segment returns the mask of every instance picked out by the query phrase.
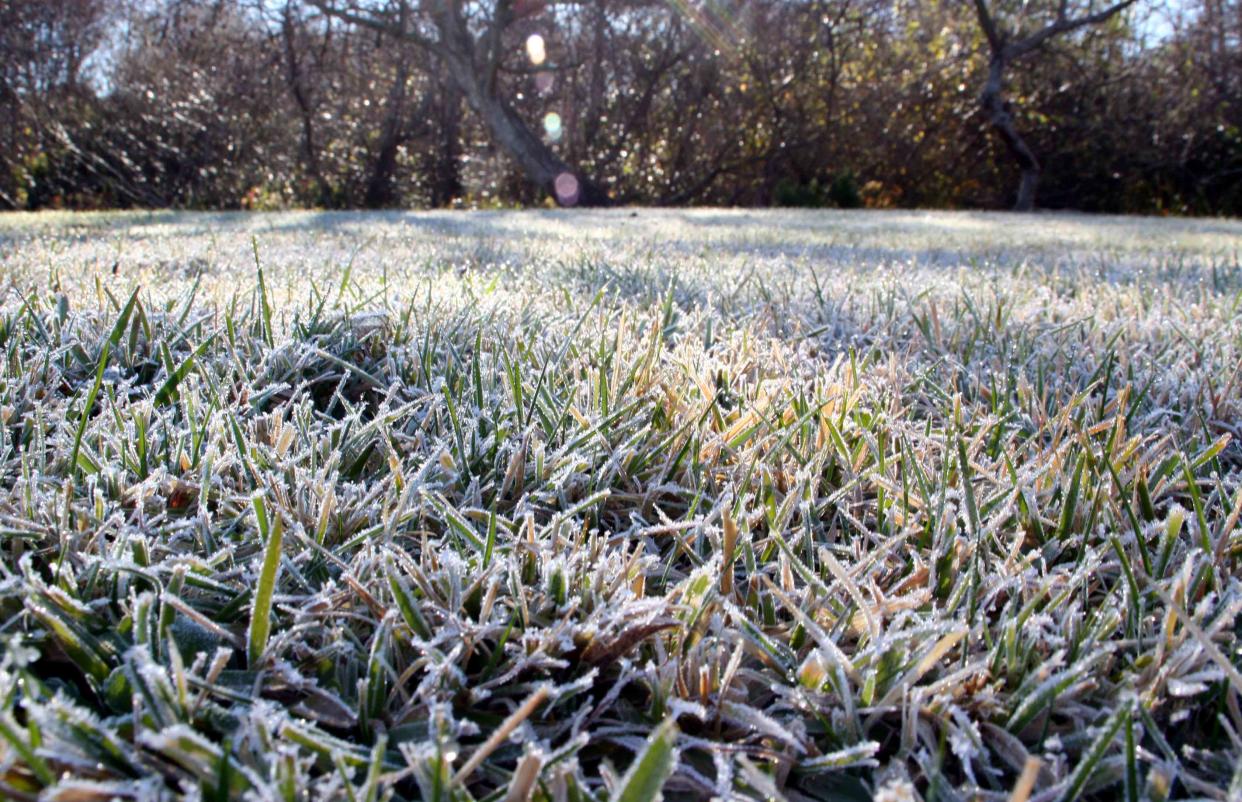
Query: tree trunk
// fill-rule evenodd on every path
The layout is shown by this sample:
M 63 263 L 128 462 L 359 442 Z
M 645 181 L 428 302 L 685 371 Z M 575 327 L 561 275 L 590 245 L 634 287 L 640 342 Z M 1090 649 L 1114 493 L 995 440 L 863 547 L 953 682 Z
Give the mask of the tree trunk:
M 393 178 L 397 168 L 398 151 L 404 136 L 407 88 L 409 69 L 407 58 L 403 55 L 397 66 L 395 78 L 388 95 L 387 110 L 382 127 L 378 151 L 367 181 L 364 197 L 364 205 L 369 209 L 387 208 L 396 205 L 396 195 L 393 184 Z
M 440 55 L 470 107 L 480 118 L 495 143 L 513 159 L 529 179 L 547 191 L 563 206 L 607 206 L 610 200 L 604 191 L 584 175 L 570 166 L 531 130 L 511 106 L 492 89 L 484 85 L 484 80 L 462 54 L 448 50 Z
M 561 206 L 606 206 L 611 200 L 603 189 L 564 161 L 522 120 L 497 87 L 496 78 L 501 66 L 501 40 L 505 27 L 514 20 L 513 0 L 498 0 L 492 19 L 483 35 L 477 39 L 467 21 L 461 0 L 435 0 L 419 7 L 428 13 L 439 36 L 435 39 L 427 38 L 407 26 L 407 15 L 412 7 L 404 0 L 398 4 L 400 18 L 396 21 L 336 9 L 326 0 L 310 0 L 320 11 L 381 32 L 392 34 L 412 43 L 437 58 L 472 110 L 478 115 L 494 143 L 511 157 L 529 179 L 553 196 Z
M 454 81 L 439 81 L 438 91 L 440 96 L 437 105 L 438 125 L 435 133 L 436 145 L 427 156 L 428 164 L 427 172 L 431 175 L 430 190 L 430 200 L 433 207 L 446 207 L 463 195 L 460 167 L 460 137 L 461 95 Z
M 395 206 L 397 199 L 393 184 L 393 178 L 396 171 L 398 150 L 400 143 L 399 134 L 394 130 L 386 130 L 382 136 L 379 149 L 368 178 L 364 194 L 363 205 L 369 209 L 383 209 Z
M 1021 175 L 1014 211 L 1029 212 L 1034 210 L 1036 193 L 1041 171 L 1040 163 L 1017 129 L 1008 103 L 1004 97 L 1004 73 L 1008 62 L 999 55 L 993 57 L 990 63 L 987 83 L 980 99 L 981 107 L 988 116 L 990 123 L 997 132 L 1019 167 Z
M 316 142 L 314 126 L 314 109 L 303 83 L 303 74 L 302 65 L 298 57 L 298 45 L 295 41 L 296 32 L 293 25 L 291 5 L 286 3 L 282 23 L 282 34 L 284 39 L 287 70 L 287 83 L 298 109 L 302 131 L 302 157 L 308 173 L 315 187 L 318 204 L 325 207 L 331 206 L 332 196 L 330 188 L 322 173 L 318 157 L 318 147 Z
M 596 6 L 593 21 L 593 46 L 596 57 L 590 60 L 590 68 L 587 99 L 583 117 L 583 134 L 582 138 L 583 152 L 588 155 L 593 149 L 601 129 L 600 118 L 606 91 L 603 58 L 606 46 L 605 33 L 608 22 L 604 0 L 599 0 Z

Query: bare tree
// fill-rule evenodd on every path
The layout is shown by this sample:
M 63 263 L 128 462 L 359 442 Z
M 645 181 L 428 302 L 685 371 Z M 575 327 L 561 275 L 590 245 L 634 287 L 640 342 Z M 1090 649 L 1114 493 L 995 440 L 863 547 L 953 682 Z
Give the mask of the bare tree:
M 379 6 L 354 0 L 311 0 L 322 12 L 359 26 L 386 33 L 427 52 L 440 63 L 486 129 L 494 143 L 508 154 L 532 182 L 547 190 L 563 205 L 607 205 L 609 197 L 594 181 L 564 161 L 520 116 L 501 88 L 501 72 L 526 73 L 525 66 L 505 65 L 504 37 L 507 29 L 539 4 L 509 0 L 465 4 L 457 0 L 390 0 Z M 553 69 L 553 65 L 542 65 L 539 70 Z
M 331 195 L 331 191 L 320 164 L 319 145 L 315 122 L 317 114 L 313 83 L 308 75 L 311 69 L 306 63 L 308 51 L 319 57 L 316 61 L 322 61 L 329 37 L 325 35 L 319 45 L 317 54 L 313 53 L 292 0 L 286 0 L 280 19 L 280 28 L 289 90 L 295 102 L 300 123 L 300 148 L 307 176 L 314 184 L 319 204 L 327 206 Z
M 1088 0 L 1084 8 L 1072 8 L 1071 0 L 1057 0 L 1054 18 L 1031 33 L 1024 34 L 1019 30 L 1004 30 L 993 10 L 997 3 L 990 7 L 987 0 L 973 0 L 977 17 L 989 47 L 990 55 L 987 79 L 980 97 L 980 104 L 988 119 L 1019 166 L 1021 176 L 1014 211 L 1030 211 L 1034 209 L 1037 188 L 1042 168 L 1038 158 L 1019 132 L 1005 90 L 1005 75 L 1011 66 L 1036 52 L 1054 38 L 1085 27 L 1102 23 L 1134 4 L 1138 0 L 1121 0 L 1096 11 L 1094 0 Z
M 0 207 L 16 208 L 25 204 L 17 184 L 30 183 L 28 157 L 65 136 L 63 121 L 77 122 L 90 92 L 84 66 L 103 40 L 109 9 L 102 0 L 0 0 Z

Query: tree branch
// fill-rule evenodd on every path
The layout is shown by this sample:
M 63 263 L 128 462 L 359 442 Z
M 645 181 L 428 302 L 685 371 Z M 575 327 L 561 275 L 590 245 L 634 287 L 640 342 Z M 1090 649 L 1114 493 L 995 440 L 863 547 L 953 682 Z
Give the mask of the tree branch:
M 485 79 L 488 93 L 495 93 L 498 72 L 501 68 L 502 56 L 501 48 L 504 31 L 512 20 L 512 0 L 497 0 L 491 20 L 483 39 L 486 44 L 485 49 Z
M 1004 47 L 1005 55 L 1009 60 L 1016 60 L 1041 47 L 1045 42 L 1054 37 L 1086 26 L 1098 24 L 1105 21 L 1138 2 L 1138 0 L 1121 0 L 1097 12 L 1074 18 L 1067 17 L 1067 1 L 1063 0 L 1059 5 L 1057 19 L 1036 33 L 1026 38 Z M 980 6 L 984 0 L 976 0 L 976 7 Z
M 389 15 L 378 16 L 371 14 L 362 14 L 348 9 L 338 8 L 329 0 L 309 0 L 310 4 L 326 15 L 354 25 L 390 35 L 409 42 L 432 53 L 437 53 L 440 44 L 418 33 L 418 32 L 402 26 L 400 22 L 392 20 Z
M 536 75 L 542 73 L 564 72 L 580 68 L 585 64 L 585 60 L 580 59 L 575 61 L 556 64 L 546 63 L 537 66 L 531 65 L 510 66 L 502 63 L 497 65 L 498 71 L 514 75 Z
M 1004 44 L 985 0 L 973 0 L 979 22 L 991 49 L 995 53 L 999 53 L 1003 48 Z

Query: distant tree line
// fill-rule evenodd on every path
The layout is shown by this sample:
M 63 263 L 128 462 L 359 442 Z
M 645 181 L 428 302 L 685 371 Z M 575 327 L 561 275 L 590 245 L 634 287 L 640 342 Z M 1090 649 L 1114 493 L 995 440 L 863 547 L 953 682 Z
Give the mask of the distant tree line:
M 0 208 L 359 208 L 525 205 L 686 204 L 907 207 L 1068 208 L 1107 212 L 1242 214 L 1242 0 L 676 0 L 0 0 Z

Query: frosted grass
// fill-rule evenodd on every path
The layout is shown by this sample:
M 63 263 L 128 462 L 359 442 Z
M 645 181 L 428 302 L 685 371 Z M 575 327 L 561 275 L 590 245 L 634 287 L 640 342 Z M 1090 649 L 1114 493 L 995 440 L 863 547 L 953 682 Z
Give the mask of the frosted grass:
M 4 654 L 0 669 L 0 795 L 17 799 L 525 799 L 686 798 L 889 799 L 1228 798 L 1242 790 L 1239 627 L 1242 490 L 1242 225 L 1236 222 L 942 213 L 640 212 L 587 213 L 0 216 L 0 597 Z

